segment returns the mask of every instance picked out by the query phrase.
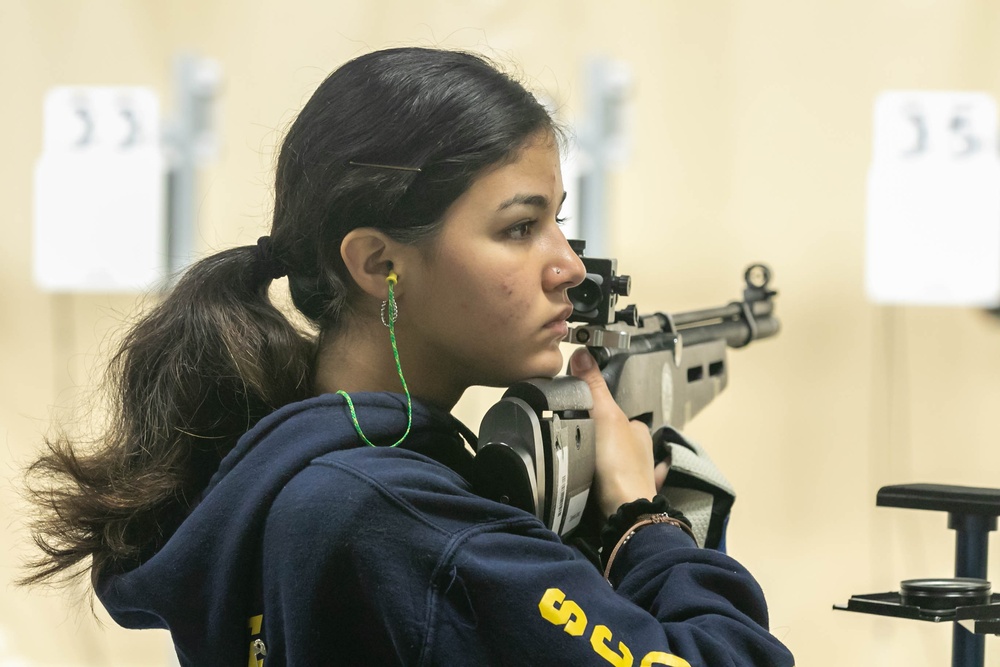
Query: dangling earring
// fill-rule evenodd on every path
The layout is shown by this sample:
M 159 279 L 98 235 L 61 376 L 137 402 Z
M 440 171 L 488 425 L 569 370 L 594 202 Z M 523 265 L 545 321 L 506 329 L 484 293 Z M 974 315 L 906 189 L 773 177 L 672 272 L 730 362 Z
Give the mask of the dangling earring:
M 388 328 L 398 319 L 398 305 L 393 298 L 391 303 L 387 300 L 382 301 L 380 312 L 380 317 L 382 324 Z M 387 322 L 387 312 L 391 322 Z
M 407 400 L 407 426 L 405 431 L 398 441 L 389 446 L 394 447 L 402 443 L 409 434 L 412 424 L 412 401 L 401 367 L 395 335 L 394 324 L 398 316 L 398 308 L 394 294 L 394 287 L 398 281 L 398 277 L 396 273 L 390 270 L 389 275 L 385 278 L 388 286 L 388 299 L 382 303 L 380 316 L 383 324 L 389 329 L 391 344 L 398 375 Z M 358 421 L 352 399 L 346 391 L 341 390 L 336 393 L 344 396 L 348 405 L 353 425 L 360 438 L 369 446 L 376 446 L 364 434 Z

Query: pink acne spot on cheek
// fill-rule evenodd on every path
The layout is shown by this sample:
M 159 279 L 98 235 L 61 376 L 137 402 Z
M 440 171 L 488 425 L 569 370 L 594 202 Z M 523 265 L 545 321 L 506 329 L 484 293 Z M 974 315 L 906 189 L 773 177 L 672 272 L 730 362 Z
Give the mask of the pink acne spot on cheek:
M 501 281 L 499 284 L 499 292 L 506 297 L 513 297 L 515 290 L 515 288 L 513 284 L 507 281 Z
M 501 278 L 495 282 L 490 296 L 473 304 L 473 308 L 478 312 L 480 324 L 486 327 L 503 327 L 508 326 L 517 319 L 517 312 L 528 305 L 519 297 L 516 283 L 512 281 Z M 486 303 L 492 304 L 484 309 Z

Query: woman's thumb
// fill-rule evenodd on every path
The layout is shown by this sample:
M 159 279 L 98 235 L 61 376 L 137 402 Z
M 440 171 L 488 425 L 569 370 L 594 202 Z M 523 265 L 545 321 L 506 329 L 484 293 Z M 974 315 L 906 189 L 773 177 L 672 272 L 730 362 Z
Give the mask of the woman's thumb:
M 571 357 L 570 362 L 571 369 L 576 376 L 579 373 L 583 373 L 591 369 L 595 364 L 593 357 L 586 348 L 578 348 Z
M 590 388 L 596 404 L 610 394 L 604 379 L 594 359 L 587 349 L 579 349 L 570 357 L 570 368 L 572 375 L 586 382 Z

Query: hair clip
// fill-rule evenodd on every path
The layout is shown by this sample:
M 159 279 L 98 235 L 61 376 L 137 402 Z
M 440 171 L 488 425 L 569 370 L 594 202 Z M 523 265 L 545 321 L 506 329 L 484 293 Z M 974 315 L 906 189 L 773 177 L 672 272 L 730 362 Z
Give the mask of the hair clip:
M 414 172 L 422 172 L 421 168 L 415 167 L 398 166 L 369 163 L 354 161 L 353 160 L 348 163 L 353 166 L 367 167 L 405 171 Z

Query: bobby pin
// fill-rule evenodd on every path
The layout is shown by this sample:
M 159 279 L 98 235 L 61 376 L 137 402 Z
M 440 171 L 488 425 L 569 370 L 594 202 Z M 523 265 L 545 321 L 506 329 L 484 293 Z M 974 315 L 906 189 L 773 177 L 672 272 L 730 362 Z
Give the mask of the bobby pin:
M 378 164 L 353 161 L 349 161 L 349 165 L 355 166 L 377 168 L 396 170 L 415 172 L 422 172 L 421 168 L 413 167 L 399 166 Z

